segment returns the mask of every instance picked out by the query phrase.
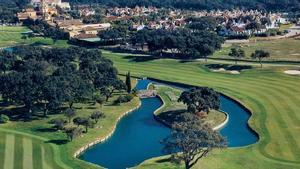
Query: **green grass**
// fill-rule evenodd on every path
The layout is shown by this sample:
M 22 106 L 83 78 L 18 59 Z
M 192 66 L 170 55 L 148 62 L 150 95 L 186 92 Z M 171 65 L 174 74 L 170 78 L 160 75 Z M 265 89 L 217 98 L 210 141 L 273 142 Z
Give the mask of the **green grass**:
M 283 70 L 292 69 L 291 67 L 276 67 L 266 66 L 262 69 L 256 67 L 250 70 L 244 71 L 239 75 L 224 74 L 211 72 L 205 67 L 203 62 L 182 62 L 170 59 L 155 60 L 151 61 L 137 63 L 130 58 L 135 57 L 146 57 L 144 56 L 125 54 L 117 54 L 108 52 L 104 52 L 104 56 L 113 60 L 118 69 L 122 72 L 130 70 L 132 75 L 153 77 L 165 80 L 184 83 L 201 86 L 208 86 L 213 88 L 238 100 L 251 110 L 254 113 L 249 122 L 252 128 L 256 130 L 260 135 L 260 139 L 258 143 L 248 146 L 240 148 L 229 148 L 220 152 L 217 151 L 206 159 L 201 161 L 195 168 L 200 168 L 203 164 L 203 168 L 243 168 L 255 169 L 262 168 L 283 169 L 287 168 L 292 169 L 300 168 L 300 109 L 299 105 L 300 101 L 300 77 L 283 74 Z M 140 168 L 169 168 L 168 163 L 162 163 L 155 159 L 143 164 Z
M 69 46 L 66 40 L 59 40 L 54 44 L 52 39 L 49 38 L 39 37 L 28 38 L 24 40 L 23 38 L 22 40 L 22 33 L 31 30 L 26 27 L 20 26 L 0 26 L 0 47 L 6 47 L 18 45 L 27 44 L 44 45 L 51 46 L 64 47 Z
M 251 53 L 253 53 L 255 50 L 262 49 L 270 52 L 271 56 L 271 57 L 266 60 L 271 61 L 300 61 L 300 47 L 299 49 L 300 44 L 300 40 L 292 39 L 281 39 L 279 40 L 268 41 L 264 41 L 250 42 L 245 44 L 235 45 L 241 47 L 246 53 L 246 59 L 250 59 Z M 223 47 L 220 51 L 218 51 L 211 57 L 216 58 L 230 58 L 228 55 L 230 51 L 231 45 L 224 45 L 227 47 Z

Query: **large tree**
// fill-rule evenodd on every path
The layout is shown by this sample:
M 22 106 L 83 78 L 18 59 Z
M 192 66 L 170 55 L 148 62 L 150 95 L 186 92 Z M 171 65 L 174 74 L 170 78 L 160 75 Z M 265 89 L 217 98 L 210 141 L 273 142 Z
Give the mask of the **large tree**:
M 164 146 L 164 153 L 172 154 L 171 157 L 171 162 L 177 163 L 184 162 L 186 169 L 189 169 L 195 165 L 202 158 L 207 156 L 209 152 L 216 148 L 222 148 L 226 147 L 226 140 L 220 135 L 218 131 L 214 131 L 208 124 L 201 120 L 196 116 L 189 113 L 185 113 L 180 116 L 181 121 L 175 122 L 172 126 L 172 130 L 171 135 L 164 139 L 162 143 Z
M 204 87 L 200 87 L 202 88 L 193 88 L 187 91 L 182 92 L 182 93 L 177 101 L 182 102 L 187 105 L 187 108 L 188 112 L 194 113 L 203 112 L 209 113 L 210 109 L 219 109 L 220 105 L 220 96 L 217 92 L 210 88 Z

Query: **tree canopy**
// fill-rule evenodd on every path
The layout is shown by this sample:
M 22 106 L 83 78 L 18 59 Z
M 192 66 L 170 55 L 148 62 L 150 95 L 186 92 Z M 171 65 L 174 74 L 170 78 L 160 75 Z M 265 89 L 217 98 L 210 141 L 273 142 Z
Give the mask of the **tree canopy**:
M 220 96 L 217 92 L 210 88 L 204 87 L 200 87 L 202 88 L 193 88 L 187 91 L 182 92 L 182 93 L 177 101 L 182 102 L 187 105 L 187 111 L 193 113 L 204 112 L 208 113 L 210 110 L 211 109 L 219 109 L 220 105 Z
M 46 117 L 49 110 L 54 111 L 58 109 L 63 104 L 68 104 L 70 108 L 67 112 L 69 118 L 73 117 L 72 107 L 73 103 L 93 100 L 95 93 L 108 97 L 111 97 L 114 90 L 126 90 L 124 82 L 119 79 L 117 75 L 118 73 L 112 62 L 102 56 L 100 51 L 96 50 L 89 50 L 82 48 L 75 47 L 65 48 L 48 48 L 25 46 L 13 48 L 13 52 L 5 51 L 0 51 L 0 59 L 4 61 L 0 65 L 0 96 L 7 102 L 22 105 L 26 108 L 28 116 L 36 109 L 44 111 Z M 105 89 L 109 90 L 109 94 L 102 92 Z
M 175 163 L 179 163 L 183 161 L 186 169 L 188 169 L 195 165 L 201 158 L 206 157 L 211 150 L 215 148 L 224 148 L 227 144 L 225 139 L 220 135 L 218 131 L 214 131 L 209 125 L 196 116 L 189 113 L 185 113 L 180 116 L 181 121 L 176 121 L 172 126 L 172 131 L 170 135 L 161 142 L 164 146 L 164 152 L 171 154 L 171 162 Z

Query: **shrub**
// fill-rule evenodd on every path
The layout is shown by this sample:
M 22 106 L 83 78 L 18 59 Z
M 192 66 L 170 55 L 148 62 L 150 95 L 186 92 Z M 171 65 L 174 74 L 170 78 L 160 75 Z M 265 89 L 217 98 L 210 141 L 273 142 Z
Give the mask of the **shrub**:
M 9 121 L 9 117 L 7 115 L 1 114 L 0 117 L 0 123 L 7 123 Z
M 114 103 L 117 104 L 126 103 L 131 101 L 134 97 L 134 95 L 132 94 L 128 94 L 124 96 L 123 95 L 118 97 L 115 101 Z
M 57 130 L 61 130 L 64 129 L 64 125 L 65 126 L 67 122 L 68 121 L 63 118 L 56 118 L 51 120 L 50 119 L 50 123 L 54 125 L 53 127 Z

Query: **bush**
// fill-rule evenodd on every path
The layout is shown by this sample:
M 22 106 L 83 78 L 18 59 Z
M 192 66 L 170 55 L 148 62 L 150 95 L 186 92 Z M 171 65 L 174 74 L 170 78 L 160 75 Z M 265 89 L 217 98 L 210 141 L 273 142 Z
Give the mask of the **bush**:
M 131 101 L 134 97 L 134 95 L 132 94 L 128 94 L 124 96 L 123 95 L 118 97 L 115 101 L 114 103 L 117 104 L 126 103 Z
M 67 122 L 68 121 L 63 118 L 56 118 L 51 120 L 50 119 L 50 123 L 54 125 L 53 126 L 56 130 L 60 130 L 64 129 L 65 126 Z
M 0 117 L 0 123 L 7 123 L 9 121 L 9 117 L 7 115 L 1 114 Z
M 249 35 L 245 34 L 233 34 L 235 35 L 230 35 L 226 38 L 229 39 L 248 39 L 251 37 Z

